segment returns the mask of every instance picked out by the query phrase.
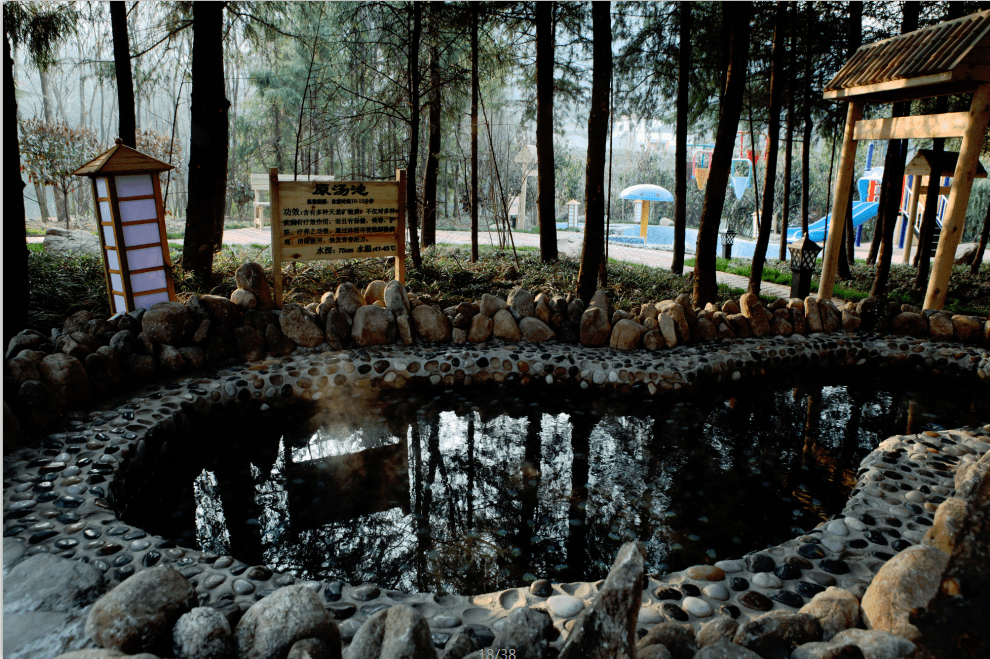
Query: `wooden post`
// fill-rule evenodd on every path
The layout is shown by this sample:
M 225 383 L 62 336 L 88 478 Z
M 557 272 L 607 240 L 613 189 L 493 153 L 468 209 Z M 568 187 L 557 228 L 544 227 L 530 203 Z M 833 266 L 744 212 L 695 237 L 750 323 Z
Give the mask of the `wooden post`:
M 908 223 L 903 256 L 902 263 L 909 263 L 912 248 L 914 228 L 916 224 L 919 201 L 922 183 L 925 178 L 920 175 L 913 175 L 911 183 L 912 187 L 909 205 Z
M 821 300 L 831 300 L 835 280 L 839 254 L 839 248 L 850 200 L 850 191 L 853 184 L 857 143 L 854 137 L 856 123 L 863 117 L 863 100 L 854 100 L 849 103 L 843 141 L 832 204 L 832 220 L 829 226 L 823 258 L 823 263 L 818 295 Z
M 517 230 L 524 231 L 528 230 L 526 214 L 526 197 L 527 189 L 528 173 L 525 162 L 523 165 L 523 179 L 520 194 L 518 198 L 517 217 Z
M 641 200 L 641 238 L 647 239 L 649 217 L 650 213 L 650 200 Z
M 966 211 L 976 171 L 977 162 L 990 118 L 990 84 L 984 84 L 973 93 L 968 123 L 963 137 L 953 177 L 953 184 L 950 191 L 939 242 L 934 261 L 924 304 L 925 309 L 942 309 L 944 304 L 955 253 L 964 228 Z M 937 180 L 932 176 L 931 181 Z
M 405 236 L 406 230 L 405 223 L 406 187 L 406 170 L 399 168 L 396 172 L 396 179 L 398 183 L 397 206 L 398 213 L 396 229 L 396 240 L 395 273 L 396 278 L 400 283 L 405 284 Z
M 271 236 L 274 288 L 274 298 L 275 308 L 282 309 L 283 284 L 282 277 L 282 237 L 276 234 L 276 226 L 282 224 L 274 221 L 276 217 L 281 218 L 281 206 L 277 168 L 271 168 L 269 172 L 270 188 Z

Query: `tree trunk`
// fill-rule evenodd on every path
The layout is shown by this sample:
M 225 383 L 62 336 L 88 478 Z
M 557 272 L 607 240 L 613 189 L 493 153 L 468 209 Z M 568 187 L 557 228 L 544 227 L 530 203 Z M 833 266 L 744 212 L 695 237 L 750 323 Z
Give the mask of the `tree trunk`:
M 135 99 L 131 68 L 126 10 L 126 3 L 122 0 L 114 0 L 110 5 L 115 71 L 118 96 L 118 111 L 119 115 L 118 134 L 124 145 L 136 148 L 136 132 Z
M 851 59 L 860 46 L 862 39 L 862 24 L 863 2 L 851 2 L 847 4 L 849 13 L 848 28 L 848 37 L 847 60 Z M 852 203 L 850 203 L 845 226 L 845 250 L 847 261 L 847 265 L 855 262 L 855 231 L 852 218 Z M 850 200 L 852 197 L 852 190 L 850 190 Z
M 52 115 L 51 100 L 51 95 L 49 78 L 46 70 L 39 70 L 39 75 L 42 93 L 42 105 L 46 123 L 50 124 L 54 123 L 54 119 Z
M 411 37 L 409 47 L 409 101 L 411 106 L 410 121 L 410 143 L 406 184 L 407 220 L 410 239 L 410 254 L 414 267 L 422 269 L 422 257 L 420 252 L 419 235 L 418 197 L 417 193 L 419 140 L 420 126 L 420 85 L 419 54 L 422 24 L 422 3 L 413 2 L 411 8 L 413 16 Z
M 793 58 L 796 48 L 796 31 L 792 30 L 791 35 L 791 61 L 788 67 L 788 89 L 790 90 L 788 104 L 784 172 L 784 184 L 782 210 L 781 235 L 778 259 L 783 262 L 788 261 L 787 248 L 787 232 L 789 224 L 791 200 L 793 148 L 795 101 L 794 85 L 796 80 L 795 65 Z
M 224 95 L 223 38 L 223 4 L 199 0 L 193 3 L 193 41 L 191 79 L 190 139 L 186 227 L 183 246 L 182 265 L 185 270 L 195 274 L 203 284 L 209 284 L 212 276 L 213 254 L 219 251 L 222 244 L 228 153 L 228 114 L 229 102 Z
M 811 37 L 812 11 L 812 2 L 806 2 L 805 61 L 805 70 L 804 81 L 805 85 L 804 110 L 804 132 L 803 136 L 802 169 L 801 223 L 803 236 L 808 234 L 810 206 L 810 152 L 812 137 L 812 91 L 811 86 L 813 65 L 811 49 L 813 41 Z
M 983 254 L 987 247 L 988 241 L 990 238 L 990 205 L 989 205 L 985 216 L 978 246 L 971 265 L 970 272 L 973 276 L 977 274 L 982 263 L 983 258 Z
M 782 85 L 782 73 L 784 50 L 784 28 L 786 12 L 786 4 L 778 0 L 775 15 L 775 23 L 770 81 L 770 104 L 768 112 L 768 139 L 764 191 L 758 236 L 753 259 L 751 275 L 747 291 L 756 294 L 760 292 L 765 259 L 768 246 L 773 212 L 777 162 L 779 143 L 779 127 Z M 754 143 L 754 161 L 757 148 Z
M 612 71 L 612 33 L 610 11 L 610 3 L 594 2 L 591 8 L 592 13 L 593 65 L 591 96 L 591 107 L 588 123 L 588 149 L 587 153 L 585 203 L 586 213 L 585 234 L 577 285 L 577 294 L 587 304 L 600 284 L 605 285 L 605 280 L 601 276 L 604 264 L 605 165 L 610 106 L 609 100 Z
M 9 39 L 5 38 L 4 87 L 3 95 L 4 113 L 4 142 L 9 146 L 4 151 L 4 187 L 8 201 L 3 231 L 4 241 L 8 247 L 5 251 L 5 309 L 3 324 L 3 345 L 7 346 L 11 338 L 19 332 L 26 324 L 30 293 L 30 282 L 28 276 L 28 252 L 25 241 L 26 227 L 23 192 L 25 185 L 21 177 L 18 132 L 17 107 L 13 74 L 14 66 Z
M 478 170 L 478 113 L 479 91 L 479 51 L 478 40 L 479 18 L 477 4 L 471 3 L 471 60 L 472 64 L 471 79 L 471 199 L 471 262 L 477 262 L 479 256 L 478 241 L 479 221 L 478 223 L 479 199 Z
M 693 302 L 695 307 L 702 307 L 716 299 L 717 290 L 716 277 L 716 255 L 718 231 L 724 205 L 733 156 L 736 135 L 745 88 L 752 2 L 729 2 L 723 5 L 726 23 L 731 26 L 729 39 L 730 59 L 727 70 L 725 89 L 719 111 L 719 119 L 709 175 L 704 198 L 696 248 L 696 257 L 694 273 Z
M 540 237 L 541 260 L 545 263 L 556 261 L 558 256 L 557 249 L 555 198 L 556 187 L 555 178 L 553 121 L 553 97 L 555 41 L 554 14 L 556 10 L 556 2 L 538 2 L 536 6 L 536 40 L 537 116 L 536 141 L 538 164 L 538 187 L 537 208 Z
M 679 35 L 678 87 L 676 105 L 677 111 L 675 142 L 674 240 L 671 270 L 676 275 L 683 275 L 686 229 L 687 170 L 687 142 L 689 102 L 689 81 L 691 66 L 691 46 L 692 8 L 690 2 L 682 2 L 679 6 L 679 16 L 680 20 Z
M 430 75 L 432 87 L 429 108 L 429 148 L 424 177 L 424 211 L 422 237 L 423 245 L 428 246 L 435 245 L 436 241 L 437 191 L 438 186 L 439 156 L 441 148 L 441 89 L 438 48 L 434 45 L 431 49 Z

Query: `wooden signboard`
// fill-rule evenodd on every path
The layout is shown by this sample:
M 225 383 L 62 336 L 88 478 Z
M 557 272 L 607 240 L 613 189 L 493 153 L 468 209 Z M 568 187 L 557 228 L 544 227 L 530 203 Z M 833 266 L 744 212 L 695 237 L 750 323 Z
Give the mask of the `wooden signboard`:
M 287 262 L 351 259 L 374 257 L 395 257 L 396 279 L 405 284 L 405 170 L 397 170 L 396 182 L 338 181 L 278 181 L 278 169 L 270 169 L 272 247 L 275 285 L 275 301 L 277 308 L 282 306 L 282 287 L 281 264 Z

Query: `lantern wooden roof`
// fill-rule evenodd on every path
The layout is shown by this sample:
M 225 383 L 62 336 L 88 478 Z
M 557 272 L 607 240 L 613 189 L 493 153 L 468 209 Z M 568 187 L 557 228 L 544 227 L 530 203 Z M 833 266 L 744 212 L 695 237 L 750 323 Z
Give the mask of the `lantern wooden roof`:
M 905 168 L 905 175 L 914 175 L 931 176 L 934 167 L 936 177 L 952 177 L 955 172 L 959 154 L 955 152 L 942 152 L 940 161 L 935 158 L 935 151 L 928 149 L 919 149 L 914 157 L 910 159 Z M 975 178 L 987 178 L 987 172 L 978 160 L 976 166 Z
M 853 56 L 825 88 L 824 98 L 835 100 L 859 98 L 867 101 L 890 102 L 969 92 L 990 81 L 990 10 L 981 12 L 860 47 Z
M 89 176 L 96 175 L 159 172 L 171 170 L 175 167 L 124 145 L 118 137 L 113 147 L 76 170 L 72 175 L 81 176 Z

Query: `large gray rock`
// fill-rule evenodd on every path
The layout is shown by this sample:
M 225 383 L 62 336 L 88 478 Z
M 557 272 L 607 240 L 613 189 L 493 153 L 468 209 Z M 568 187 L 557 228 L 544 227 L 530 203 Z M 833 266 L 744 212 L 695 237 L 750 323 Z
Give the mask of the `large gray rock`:
M 671 300 L 666 300 L 659 303 L 657 308 L 664 314 L 668 315 L 674 321 L 678 343 L 689 343 L 692 339 L 689 321 L 682 304 Z
M 492 334 L 495 338 L 510 342 L 518 342 L 522 336 L 518 325 L 512 313 L 507 308 L 496 312 L 493 318 L 493 329 Z
M 452 329 L 450 321 L 443 313 L 434 307 L 425 304 L 413 308 L 411 315 L 416 335 L 420 341 L 427 343 L 445 343 L 451 341 Z
M 756 653 L 744 647 L 731 642 L 723 641 L 719 641 L 711 645 L 704 647 L 695 654 L 691 659 L 763 659 Z
M 44 553 L 29 557 L 14 566 L 3 580 L 3 601 L 4 615 L 32 611 L 67 611 L 85 606 L 96 600 L 106 590 L 102 573 L 92 565 Z
M 915 645 L 910 641 L 896 635 L 881 631 L 857 629 L 848 629 L 836 635 L 830 642 L 814 642 L 802 645 L 794 649 L 789 659 L 825 659 L 829 652 L 851 645 L 859 648 L 866 659 L 900 659 L 908 657 L 915 650 Z
M 89 254 L 100 257 L 102 250 L 99 237 L 86 231 L 55 228 L 48 228 L 43 241 L 43 248 L 45 253 L 67 255 Z
M 173 649 L 176 659 L 223 659 L 232 655 L 234 648 L 233 638 L 229 622 L 223 614 L 216 609 L 207 607 L 198 607 L 179 617 L 173 630 Z
M 529 291 L 520 287 L 516 287 L 510 291 L 507 301 L 509 311 L 517 322 L 526 317 L 533 317 L 535 310 L 535 302 L 533 294 Z
M 822 637 L 822 628 L 817 619 L 811 615 L 780 610 L 766 613 L 741 625 L 732 641 L 755 652 L 764 659 L 789 659 L 792 650 L 802 644 L 820 641 Z
M 480 307 L 480 313 L 490 317 L 499 311 L 508 308 L 506 302 L 500 298 L 486 293 L 482 295 Z
M 637 623 L 645 577 L 644 568 L 645 547 L 638 543 L 626 543 L 620 548 L 610 572 L 591 606 L 585 609 L 576 621 L 558 659 L 630 659 L 636 656 Z
M 543 322 L 535 317 L 525 317 L 519 321 L 518 326 L 521 341 L 533 343 L 538 343 L 556 339 L 554 332 Z
M 387 282 L 380 280 L 374 280 L 368 284 L 363 295 L 367 304 L 374 304 L 379 301 L 386 302 L 385 291 Z
M 249 608 L 237 624 L 234 635 L 239 659 L 284 659 L 295 642 L 310 638 L 322 639 L 340 657 L 341 640 L 339 631 L 331 616 L 324 607 L 320 597 L 306 586 L 302 584 L 280 588 Z
M 917 337 L 926 337 L 928 333 L 928 322 L 921 314 L 910 312 L 903 312 L 894 317 L 891 323 L 891 331 L 896 334 L 902 334 Z
M 858 599 L 849 592 L 841 588 L 830 586 L 823 592 L 819 593 L 800 609 L 799 613 L 812 615 L 817 618 L 822 628 L 822 641 L 829 641 L 838 633 L 847 629 L 857 627 L 860 620 L 860 604 Z
M 617 322 L 611 331 L 610 343 L 610 347 L 617 350 L 631 350 L 640 347 L 640 343 L 641 339 L 646 332 L 646 327 L 630 319 L 624 319 Z
M 38 369 L 43 382 L 58 391 L 58 395 L 63 396 L 67 404 L 72 405 L 83 402 L 89 398 L 91 393 L 88 377 L 81 362 L 74 357 L 59 353 L 45 356 L 38 364 Z
M 983 331 L 983 322 L 976 318 L 969 316 L 956 314 L 951 317 L 954 329 L 955 340 L 964 343 L 980 343 Z
M 199 323 L 187 307 L 180 302 L 159 302 L 145 312 L 141 322 L 143 331 L 151 342 L 160 344 L 179 345 L 187 343 Z
M 752 333 L 757 337 L 762 337 L 770 335 L 771 331 L 770 324 L 770 319 L 762 302 L 757 295 L 750 293 L 745 293 L 740 298 L 740 303 L 741 313 L 748 319 Z
M 361 347 L 390 344 L 395 342 L 397 334 L 395 315 L 391 310 L 375 305 L 366 305 L 359 308 L 354 317 L 351 332 L 351 337 L 355 344 Z M 388 287 L 386 287 L 386 296 L 388 293 Z
M 235 283 L 238 289 L 246 290 L 255 296 L 257 303 L 257 308 L 264 310 L 270 310 L 274 308 L 274 302 L 270 287 L 266 278 L 264 268 L 258 263 L 247 263 L 240 266 L 235 272 Z
M 637 650 L 642 654 L 651 646 L 660 645 L 666 648 L 673 659 L 692 659 L 697 651 L 697 644 L 694 630 L 690 625 L 673 622 L 663 622 L 654 626 L 637 644 Z
M 315 315 L 296 303 L 285 304 L 279 319 L 281 329 L 287 337 L 300 346 L 308 348 L 315 348 L 324 342 L 324 331 L 319 327 Z
M 433 645 L 428 624 L 419 612 L 412 608 L 404 605 L 398 605 L 378 612 L 366 621 L 358 630 L 344 654 L 344 659 L 435 659 L 436 655 Z
M 494 325 L 493 319 L 483 313 L 479 313 L 472 318 L 470 327 L 468 331 L 467 339 L 469 342 L 476 343 L 484 342 L 492 333 Z
M 49 338 L 34 330 L 29 330 L 22 331 L 11 339 L 8 345 L 7 351 L 5 355 L 7 359 L 11 359 L 23 350 L 35 350 L 45 343 L 49 342 Z
M 227 327 L 232 330 L 241 325 L 242 319 L 242 310 L 240 306 L 230 299 L 221 296 L 213 295 L 204 295 L 199 297 L 199 303 L 206 312 L 211 320 L 219 323 Z
M 560 635 L 555 628 L 549 615 L 545 612 L 523 607 L 512 610 L 506 621 L 505 625 L 497 635 L 491 647 L 497 657 L 500 650 L 515 650 L 515 659 L 543 659 L 550 650 L 550 643 Z
M 353 318 L 358 308 L 366 304 L 365 298 L 352 282 L 344 282 L 339 284 L 335 294 L 335 301 L 338 308 Z
M 696 638 L 699 649 L 721 642 L 726 642 L 731 643 L 738 629 L 739 625 L 737 621 L 728 617 L 721 617 L 705 623 L 699 628 Z
M 90 610 L 86 623 L 86 632 L 95 643 L 101 647 L 119 650 L 129 654 L 134 654 L 151 649 L 164 637 L 169 639 L 169 633 L 180 616 L 193 608 L 197 601 L 194 586 L 176 571 L 166 566 L 162 566 L 140 571 L 97 600 Z
M 397 280 L 391 280 L 385 287 L 383 292 L 385 306 L 397 316 L 402 315 L 408 315 L 410 311 L 410 304 L 407 291 L 404 285 Z
M 665 312 L 661 312 L 658 316 L 657 320 L 658 324 L 658 331 L 662 336 L 667 347 L 674 347 L 680 343 L 677 328 L 677 324 L 671 315 Z
M 603 347 L 610 344 L 611 327 L 606 310 L 598 306 L 591 306 L 581 314 L 579 340 L 582 345 L 588 347 Z
M 927 606 L 938 590 L 942 575 L 948 561 L 948 556 L 938 549 L 927 545 L 914 545 L 903 550 L 883 565 L 872 581 L 861 602 L 862 612 L 867 628 L 891 633 L 913 641 L 919 637 L 918 629 L 910 622 L 911 610 Z

